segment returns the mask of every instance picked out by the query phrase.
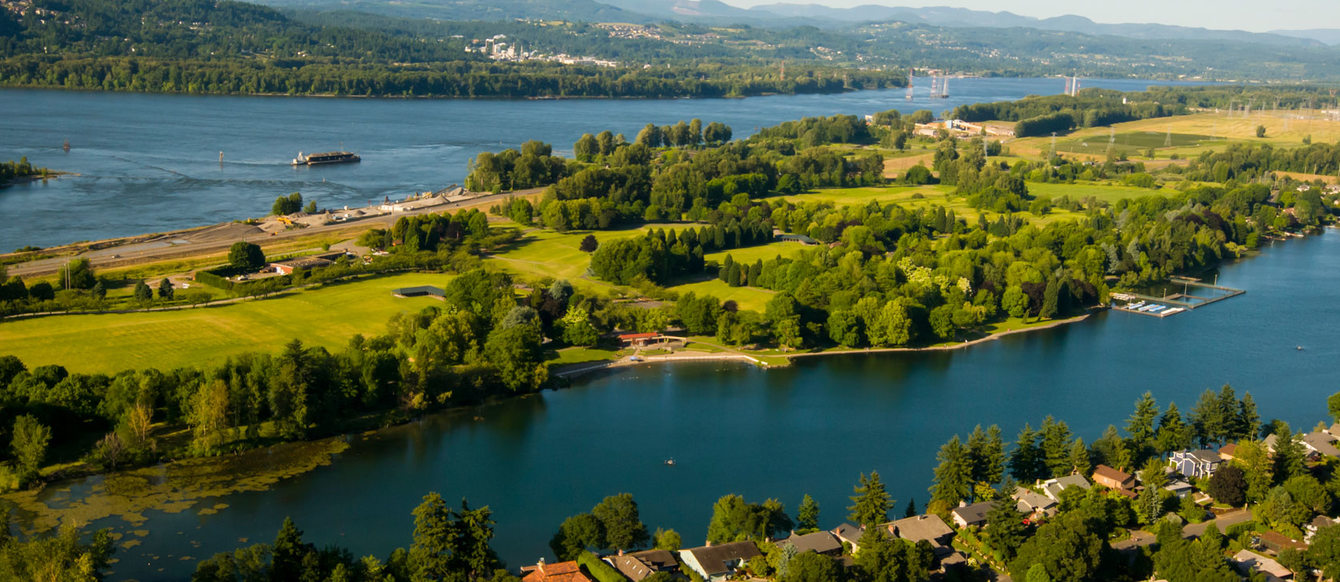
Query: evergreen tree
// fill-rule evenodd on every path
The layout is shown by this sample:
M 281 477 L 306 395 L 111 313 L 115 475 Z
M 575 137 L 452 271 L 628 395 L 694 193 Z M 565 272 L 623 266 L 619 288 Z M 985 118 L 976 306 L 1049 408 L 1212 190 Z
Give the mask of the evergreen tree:
M 1255 403 L 1250 393 L 1244 393 L 1239 406 L 1239 413 L 1238 424 L 1239 430 L 1235 438 L 1240 439 L 1254 439 L 1260 433 L 1261 425 L 1260 417 Z
M 960 441 L 956 434 L 951 440 L 941 447 L 937 455 L 938 465 L 934 471 L 934 482 L 930 489 L 932 502 L 940 502 L 952 507 L 972 495 L 972 466 L 968 449 Z
M 1042 462 L 1042 454 L 1037 444 L 1038 435 L 1027 422 L 1018 436 L 1009 461 L 1011 475 L 1017 480 L 1023 482 L 1031 482 L 1040 477 L 1040 466 Z
M 909 500 L 904 512 L 904 518 L 913 517 L 918 515 L 916 503 L 914 498 Z
M 133 293 L 136 300 L 141 303 L 146 303 L 153 299 L 153 293 L 151 288 L 142 280 L 137 282 Z
M 1004 473 L 1005 458 L 1000 428 L 993 424 L 987 431 L 983 432 L 980 425 L 976 426 L 968 441 L 968 446 L 972 469 L 972 482 L 993 485 L 999 482 Z
M 1151 392 L 1146 392 L 1135 402 L 1135 410 L 1128 419 L 1125 429 L 1132 442 L 1137 458 L 1143 458 L 1147 449 L 1152 449 L 1155 444 L 1155 429 L 1154 424 L 1159 415 L 1159 409 Z
M 1013 560 L 1019 547 L 1028 539 L 1030 527 L 1023 523 L 1023 517 L 1017 510 L 1016 503 L 1007 493 L 994 502 L 986 516 L 987 524 L 984 529 L 986 536 L 986 544 L 993 550 L 999 553 L 1006 562 Z
M 1089 452 L 1082 439 L 1077 438 L 1071 446 L 1070 459 L 1072 474 L 1082 475 L 1086 476 L 1092 471 L 1092 464 L 1090 459 Z
M 1064 421 L 1056 421 L 1049 414 L 1044 420 L 1041 430 L 1041 447 L 1044 460 L 1051 477 L 1060 477 L 1069 474 L 1072 467 L 1070 455 L 1071 449 L 1071 432 Z
M 1157 449 L 1160 454 L 1164 454 L 1189 448 L 1192 440 L 1192 429 L 1184 421 L 1175 403 L 1170 402 L 1169 407 L 1160 418 L 1159 427 L 1157 433 Z
M 888 512 L 893 506 L 893 502 L 879 476 L 878 472 L 872 471 L 868 478 L 864 473 L 859 476 L 859 483 L 854 489 L 856 495 L 852 496 L 853 505 L 848 507 L 850 511 L 848 519 L 854 523 L 868 527 L 878 525 L 888 521 Z
M 810 531 L 818 529 L 819 516 L 820 508 L 817 502 L 807 492 L 804 496 L 798 508 L 797 519 L 797 528 L 800 530 Z

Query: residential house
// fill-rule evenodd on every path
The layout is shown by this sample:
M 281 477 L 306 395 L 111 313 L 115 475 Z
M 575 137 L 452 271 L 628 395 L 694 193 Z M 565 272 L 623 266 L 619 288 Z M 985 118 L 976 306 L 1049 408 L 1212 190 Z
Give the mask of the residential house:
M 709 544 L 701 547 L 679 550 L 680 560 L 688 567 L 709 582 L 720 582 L 732 575 L 748 560 L 761 554 L 753 541 L 743 541 L 716 545 Z
M 271 263 L 269 267 L 273 272 L 283 275 L 290 275 L 297 271 L 305 271 L 320 268 L 327 267 L 334 264 L 332 260 L 321 257 L 304 257 L 290 260 Z
M 840 542 L 849 545 L 853 554 L 859 552 L 859 541 L 864 532 L 864 528 L 850 523 L 844 522 L 835 529 L 830 531 Z
M 1053 516 L 1057 511 L 1057 502 L 1051 498 L 1020 486 L 1011 497 L 1017 502 L 1017 508 L 1019 512 L 1027 515 L 1034 519 Z
M 1168 481 L 1163 488 L 1178 497 L 1179 499 L 1191 494 L 1194 490 L 1191 484 L 1182 479 L 1173 479 Z
M 1326 516 L 1317 516 L 1309 523 L 1304 526 L 1305 534 L 1304 541 L 1310 544 L 1316 533 L 1322 529 L 1337 525 L 1337 520 Z
M 1249 550 L 1243 549 L 1233 556 L 1232 560 L 1235 565 L 1244 576 L 1251 576 L 1252 572 L 1262 572 L 1265 582 L 1276 582 L 1293 579 L 1293 572 L 1284 567 L 1275 560 Z
M 951 510 L 951 518 L 960 528 L 972 526 L 984 526 L 987 522 L 987 514 L 992 509 L 994 502 L 987 501 L 985 502 L 980 502 L 969 505 L 964 504 Z
M 1340 439 L 1340 423 L 1334 423 L 1328 428 L 1323 431 L 1335 438 Z
M 1238 447 L 1236 443 L 1228 443 L 1219 449 L 1219 457 L 1225 461 L 1232 461 L 1236 459 L 1236 454 Z
M 1265 548 L 1276 554 L 1286 549 L 1292 548 L 1297 550 L 1302 551 L 1307 549 L 1307 545 L 1301 542 L 1292 539 L 1277 532 L 1271 531 L 1261 533 L 1257 537 L 1257 541 Z
M 1324 432 L 1310 432 L 1303 435 L 1302 439 L 1302 443 L 1309 453 L 1314 453 L 1321 456 L 1340 457 L 1340 449 L 1335 446 L 1335 438 Z
M 1170 461 L 1171 465 L 1177 469 L 1182 475 L 1192 479 L 1212 476 L 1223 461 L 1216 450 L 1202 449 L 1193 451 L 1178 451 L 1171 454 Z
M 1272 433 L 1262 440 L 1262 444 L 1265 448 L 1268 453 L 1274 453 L 1276 449 L 1278 442 L 1278 436 Z
M 563 562 L 552 564 L 546 564 L 542 558 L 536 566 L 522 568 L 522 582 L 596 582 L 574 561 Z
M 665 550 L 647 550 L 638 552 L 628 553 L 621 552 L 617 555 L 605 558 L 605 560 L 633 582 L 639 582 L 657 572 L 678 572 L 678 563 L 673 554 Z
M 955 532 L 937 515 L 927 514 L 897 520 L 883 525 L 893 536 L 915 543 L 925 541 L 930 544 L 937 564 L 943 568 L 965 563 L 965 559 L 956 552 L 951 545 Z
M 821 531 L 797 536 L 793 531 L 788 538 L 778 540 L 774 543 L 779 547 L 793 546 L 798 553 L 810 551 L 823 555 L 837 556 L 842 554 L 842 542 L 833 534 L 826 531 Z
M 1058 502 L 1060 501 L 1060 494 L 1064 489 L 1075 487 L 1086 490 L 1090 489 L 1091 486 L 1087 479 L 1080 475 L 1071 475 L 1045 481 L 1040 485 L 1045 495 Z
M 1101 464 L 1093 471 L 1092 478 L 1094 483 L 1116 490 L 1129 490 L 1134 489 L 1136 481 L 1132 475 L 1105 465 Z

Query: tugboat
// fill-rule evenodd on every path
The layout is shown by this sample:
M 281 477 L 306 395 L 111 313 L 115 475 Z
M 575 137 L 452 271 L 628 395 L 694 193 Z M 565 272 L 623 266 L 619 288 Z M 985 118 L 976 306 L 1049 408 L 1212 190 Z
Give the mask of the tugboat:
M 293 159 L 291 164 L 294 166 L 304 165 L 309 166 L 344 163 L 356 163 L 361 161 L 361 157 L 354 153 L 343 151 L 329 152 L 305 155 L 300 151 L 297 157 Z

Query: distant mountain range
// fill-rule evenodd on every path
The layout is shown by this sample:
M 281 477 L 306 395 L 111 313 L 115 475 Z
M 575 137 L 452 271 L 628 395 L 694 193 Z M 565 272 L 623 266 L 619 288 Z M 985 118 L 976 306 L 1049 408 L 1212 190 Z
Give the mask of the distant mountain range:
M 729 25 L 740 24 L 761 27 L 818 26 L 828 28 L 897 21 L 951 28 L 1019 28 L 1143 39 L 1205 40 L 1243 42 L 1281 46 L 1306 46 L 1319 44 L 1340 44 L 1340 30 L 1328 29 L 1277 31 L 1266 33 L 1198 28 L 1158 24 L 1111 24 L 1097 23 L 1085 17 L 1070 15 L 1041 19 L 1004 12 L 995 12 L 946 7 L 911 8 L 870 4 L 849 8 L 837 8 L 814 4 L 780 3 L 741 8 L 716 0 L 255 0 L 270 6 L 323 10 L 344 9 L 401 17 L 463 20 L 561 19 L 574 21 L 648 23 L 666 20 L 702 24 Z

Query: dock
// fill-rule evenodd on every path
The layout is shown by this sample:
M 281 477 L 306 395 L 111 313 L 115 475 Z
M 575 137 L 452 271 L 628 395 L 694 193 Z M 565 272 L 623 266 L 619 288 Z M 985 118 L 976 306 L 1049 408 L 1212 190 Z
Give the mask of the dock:
M 1183 285 L 1183 291 L 1157 297 L 1135 293 L 1112 293 L 1114 301 L 1111 306 L 1113 310 L 1161 318 L 1196 309 L 1244 294 L 1247 291 L 1213 284 L 1208 284 L 1196 279 L 1185 277 L 1171 277 L 1171 283 Z M 1115 301 L 1123 301 L 1120 305 Z

